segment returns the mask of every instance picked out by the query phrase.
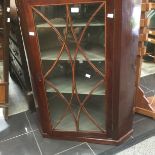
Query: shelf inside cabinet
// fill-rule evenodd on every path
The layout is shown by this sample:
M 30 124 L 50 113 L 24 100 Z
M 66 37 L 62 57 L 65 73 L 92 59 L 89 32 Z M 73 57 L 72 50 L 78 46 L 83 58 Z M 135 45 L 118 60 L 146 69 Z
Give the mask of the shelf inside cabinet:
M 95 84 L 98 84 L 96 83 L 100 81 L 96 79 L 89 79 L 83 80 L 83 79 L 78 77 L 77 79 L 76 77 L 76 82 L 78 94 L 89 94 L 92 89 L 94 88 Z M 72 92 L 72 79 L 70 78 L 59 77 L 51 80 L 48 81 L 52 81 L 52 85 L 53 83 L 54 85 L 60 92 L 61 93 L 66 93 L 71 94 Z M 105 90 L 104 83 L 101 87 L 101 85 L 95 89 L 95 91 L 91 94 L 96 95 L 105 95 Z M 55 90 L 46 84 L 46 88 L 47 92 L 51 92 L 51 93 L 55 92 Z
M 95 46 L 97 47 L 93 47 L 88 50 L 83 48 L 83 50 L 88 59 L 92 61 L 105 61 L 104 51 L 103 48 L 99 47 Z M 56 60 L 60 52 L 58 51 L 60 51 L 60 47 L 58 48 L 59 47 L 43 51 L 42 49 L 41 55 L 41 59 L 44 60 Z M 59 60 L 69 60 L 69 57 L 66 51 L 67 50 L 64 50 Z M 83 55 L 82 55 L 80 51 L 79 50 L 76 58 L 76 60 L 81 61 L 79 60 L 85 61 L 86 61 L 86 60 Z M 72 59 L 74 59 L 74 58 L 76 47 L 73 47 L 69 48 Z
M 62 18 L 57 18 L 49 20 L 52 24 L 54 27 L 61 28 L 62 26 L 62 28 L 66 27 L 66 21 Z M 84 19 L 86 20 L 83 19 L 79 19 L 81 20 L 74 20 L 73 23 L 73 27 L 85 27 L 87 24 L 88 20 Z M 91 26 L 96 26 L 94 27 L 100 26 L 104 26 L 104 23 L 97 20 L 93 21 L 88 25 Z M 36 27 L 39 28 L 48 28 L 51 26 L 47 23 L 40 23 L 42 24 L 37 24 Z M 70 27 L 71 25 L 69 24 L 68 26 Z

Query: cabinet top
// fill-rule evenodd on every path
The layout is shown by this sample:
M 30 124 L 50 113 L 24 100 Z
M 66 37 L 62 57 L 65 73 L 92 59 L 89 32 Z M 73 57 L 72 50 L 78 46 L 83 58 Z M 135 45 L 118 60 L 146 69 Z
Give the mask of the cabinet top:
M 82 3 L 93 3 L 102 2 L 106 2 L 106 0 L 17 0 L 17 2 L 21 2 L 21 1 L 25 3 L 27 3 L 31 5 L 50 5 L 51 4 L 55 5 L 64 4 L 69 4 L 73 3 L 71 4 Z

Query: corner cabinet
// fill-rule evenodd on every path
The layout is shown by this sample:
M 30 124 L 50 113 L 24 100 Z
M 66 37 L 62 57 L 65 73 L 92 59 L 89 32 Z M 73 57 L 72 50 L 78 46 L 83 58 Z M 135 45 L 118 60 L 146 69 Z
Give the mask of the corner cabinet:
M 35 98 L 39 106 L 40 120 L 42 127 L 42 132 L 45 137 L 83 141 L 98 143 L 113 144 L 120 143 L 132 134 L 133 108 L 135 89 L 135 68 L 138 45 L 139 25 L 140 23 L 141 1 L 126 0 L 126 1 L 117 0 L 117 2 L 112 0 L 105 1 L 101 0 L 46 0 L 17 0 L 18 12 L 20 17 L 21 27 L 26 48 Z

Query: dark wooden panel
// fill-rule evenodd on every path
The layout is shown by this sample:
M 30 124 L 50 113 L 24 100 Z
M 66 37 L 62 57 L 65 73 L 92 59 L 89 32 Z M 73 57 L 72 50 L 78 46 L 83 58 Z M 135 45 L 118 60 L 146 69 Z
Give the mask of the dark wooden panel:
M 119 0 L 115 7 L 115 33 L 114 40 L 115 42 L 113 54 L 113 90 L 112 94 L 113 100 L 113 117 L 115 120 L 113 131 L 113 135 L 116 139 L 120 137 L 132 129 L 133 111 L 134 98 L 135 90 L 135 85 L 136 63 L 136 56 L 138 52 L 139 27 L 140 23 L 140 16 L 141 4 L 140 6 L 141 0 L 134 2 L 132 0 L 124 1 Z M 133 23 L 129 24 L 132 19 Z M 135 16 L 135 11 L 137 14 L 137 16 Z

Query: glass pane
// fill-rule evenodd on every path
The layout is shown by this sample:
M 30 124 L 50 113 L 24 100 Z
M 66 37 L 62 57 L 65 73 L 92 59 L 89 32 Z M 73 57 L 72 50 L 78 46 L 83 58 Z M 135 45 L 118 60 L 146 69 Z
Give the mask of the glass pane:
M 64 62 L 60 61 L 62 62 L 58 62 L 54 68 L 50 73 L 46 79 L 47 83 L 46 81 L 46 90 L 47 92 L 51 92 L 52 94 L 52 92 L 67 93 L 71 93 L 72 95 L 72 74 L 71 65 L 68 61 L 68 63 Z M 51 61 L 43 61 L 43 71 L 44 75 L 47 74 L 48 70 L 49 72 L 52 67 L 53 67 L 54 63 L 55 62 L 51 63 Z
M 102 76 L 101 76 L 96 72 L 95 71 L 88 63 L 88 62 L 84 61 L 86 62 L 80 63 L 77 62 L 76 64 L 75 81 L 78 94 L 86 94 L 86 95 L 90 93 L 94 95 L 105 95 L 105 93 L 104 80 Z M 103 65 L 104 66 L 102 62 L 101 63 L 99 62 L 95 62 L 96 66 L 102 66 L 103 69 Z
M 84 107 L 85 108 L 81 109 L 80 118 L 80 130 L 91 131 L 101 131 L 105 129 L 105 112 L 104 105 L 103 103 L 105 102 L 104 97 L 100 95 L 101 96 L 96 95 L 93 95 L 84 103 Z M 86 123 L 83 123 L 84 122 Z
M 51 116 L 52 126 L 54 130 L 71 131 L 76 131 L 73 114 L 73 109 L 72 111 L 69 107 L 70 102 L 69 102 L 71 98 L 71 95 L 67 94 L 63 94 L 67 101 L 67 103 L 64 99 L 60 98 L 60 96 L 55 93 L 50 94 L 48 93 L 49 110 L 51 115 L 49 116 Z
M 40 49 L 40 53 L 42 64 L 42 69 L 45 80 L 45 89 L 47 93 L 49 108 L 53 130 L 74 131 L 84 130 L 89 131 L 98 131 L 102 132 L 105 127 L 105 122 L 104 109 L 105 103 L 104 99 L 105 93 L 104 77 L 105 71 L 105 47 L 104 43 L 105 31 L 105 25 L 104 21 L 105 7 L 103 3 L 95 4 L 92 3 L 88 4 L 64 5 L 33 7 L 34 16 L 38 38 L 38 42 Z
M 77 41 L 79 43 L 79 47 L 74 56 L 75 62 L 75 70 L 74 74 L 75 78 L 75 88 L 81 103 L 80 108 L 79 130 L 92 131 L 103 131 L 104 127 L 105 120 L 104 113 L 104 104 L 105 88 L 104 84 L 105 64 L 105 57 L 104 36 L 105 32 L 104 21 L 104 8 L 99 9 L 100 4 L 94 5 L 90 4 L 85 6 L 85 8 L 89 13 L 84 15 L 85 23 L 85 27 L 78 25 L 78 27 L 74 27 L 75 34 L 77 37 L 73 44 L 77 45 Z M 80 19 L 79 15 L 73 13 L 72 17 L 75 21 Z M 79 6 L 75 6 L 75 8 L 77 7 Z M 79 34 L 77 35 L 77 31 Z M 83 8 L 78 8 L 81 9 Z

